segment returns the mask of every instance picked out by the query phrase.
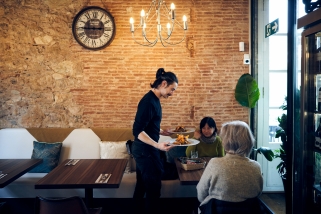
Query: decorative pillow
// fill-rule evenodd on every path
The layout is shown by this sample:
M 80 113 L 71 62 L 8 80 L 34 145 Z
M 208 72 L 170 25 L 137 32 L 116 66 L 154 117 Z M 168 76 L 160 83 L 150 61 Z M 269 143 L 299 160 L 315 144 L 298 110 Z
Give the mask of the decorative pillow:
M 47 173 L 54 169 L 58 164 L 59 161 L 62 144 L 61 142 L 50 143 L 33 141 L 33 146 L 34 146 L 31 159 L 43 159 L 43 162 L 39 165 L 28 172 L 37 173 Z
M 112 159 L 123 158 L 128 159 L 128 163 L 125 170 L 126 173 L 130 173 L 132 171 L 131 168 L 131 162 L 133 161 L 130 161 L 131 158 L 127 151 L 126 142 L 128 141 L 118 141 L 114 142 L 106 141 L 101 141 L 100 143 L 99 141 L 100 147 L 100 158 L 103 159 Z

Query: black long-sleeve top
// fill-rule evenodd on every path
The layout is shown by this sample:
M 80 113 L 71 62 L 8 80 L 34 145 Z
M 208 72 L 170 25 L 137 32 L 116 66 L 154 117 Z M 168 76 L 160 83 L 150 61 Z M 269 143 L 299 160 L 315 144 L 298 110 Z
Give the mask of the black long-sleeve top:
M 133 134 L 135 137 L 135 141 L 139 141 L 142 142 L 138 139 L 138 135 L 143 131 L 148 134 L 148 136 L 156 142 L 158 142 L 159 139 L 160 125 L 162 117 L 162 110 L 160 102 L 160 99 L 151 91 L 149 91 L 149 92 L 145 94 L 143 98 L 139 102 L 133 126 Z

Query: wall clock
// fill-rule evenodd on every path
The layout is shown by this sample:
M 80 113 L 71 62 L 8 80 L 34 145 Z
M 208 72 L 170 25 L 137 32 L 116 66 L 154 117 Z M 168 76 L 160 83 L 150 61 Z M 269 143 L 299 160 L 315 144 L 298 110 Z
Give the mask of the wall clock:
M 91 6 L 85 8 L 78 13 L 75 17 L 73 21 L 72 28 L 73 35 L 77 42 L 84 47 L 91 50 L 99 50 L 104 48 L 108 46 L 113 40 L 116 32 L 116 28 L 114 19 L 108 11 L 99 7 L 95 6 Z

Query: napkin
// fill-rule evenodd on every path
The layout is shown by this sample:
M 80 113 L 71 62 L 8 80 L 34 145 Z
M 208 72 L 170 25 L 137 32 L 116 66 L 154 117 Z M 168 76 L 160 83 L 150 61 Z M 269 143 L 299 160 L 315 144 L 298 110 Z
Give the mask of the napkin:
M 76 165 L 79 161 L 79 159 L 72 159 L 68 161 L 65 165 L 65 166 Z
M 109 179 L 111 176 L 111 174 L 107 174 L 109 173 L 105 174 L 100 174 L 100 175 L 95 182 L 96 183 L 107 183 Z
M 8 174 L 0 174 L 0 179 L 1 179 L 7 175 Z
M 72 165 L 76 165 L 79 161 L 79 158 L 78 160 L 74 160 L 72 163 Z

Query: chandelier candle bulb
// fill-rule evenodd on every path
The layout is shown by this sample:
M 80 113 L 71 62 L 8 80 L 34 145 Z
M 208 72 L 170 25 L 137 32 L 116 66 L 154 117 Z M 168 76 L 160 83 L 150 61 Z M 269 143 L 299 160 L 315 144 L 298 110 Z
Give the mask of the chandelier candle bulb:
M 187 30 L 187 18 L 184 14 L 183 19 L 183 26 L 184 30 Z
M 171 18 L 174 19 L 175 19 L 175 6 L 173 2 L 171 5 Z
M 143 9 L 141 12 L 141 26 L 144 26 L 145 22 L 145 13 Z
M 134 21 L 132 17 L 130 19 L 130 30 L 133 34 L 134 30 Z
M 170 27 L 170 23 L 167 23 L 168 34 L 167 32 L 168 36 L 170 36 L 171 32 Z
M 145 24 L 144 22 L 142 30 L 143 36 L 147 35 L 146 34 L 145 30 L 146 26 L 146 22 Z

